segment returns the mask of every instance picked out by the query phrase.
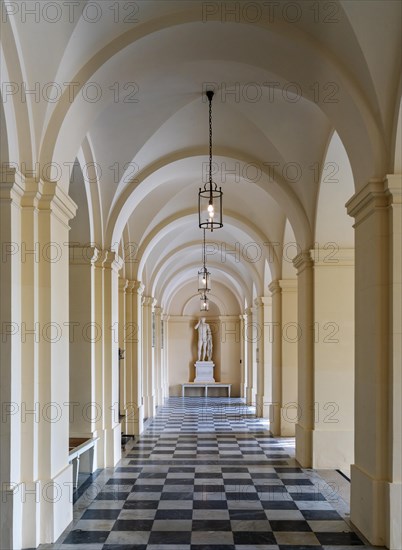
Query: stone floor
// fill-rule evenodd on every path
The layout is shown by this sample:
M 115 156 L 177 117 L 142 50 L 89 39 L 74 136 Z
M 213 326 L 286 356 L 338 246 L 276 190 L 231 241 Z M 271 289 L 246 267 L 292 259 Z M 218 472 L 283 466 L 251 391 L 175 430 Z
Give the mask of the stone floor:
M 293 439 L 271 437 L 264 420 L 255 417 L 253 408 L 246 406 L 239 398 L 170 398 L 140 438 L 129 444 L 118 467 L 100 471 L 81 489 L 74 507 L 74 521 L 54 545 L 42 545 L 40 549 L 79 550 L 301 550 L 309 548 L 316 550 L 345 550 L 358 547 L 362 549 L 370 548 L 351 527 L 348 520 L 348 504 L 341 498 L 335 476 L 328 484 L 316 471 L 299 468 L 294 458 Z

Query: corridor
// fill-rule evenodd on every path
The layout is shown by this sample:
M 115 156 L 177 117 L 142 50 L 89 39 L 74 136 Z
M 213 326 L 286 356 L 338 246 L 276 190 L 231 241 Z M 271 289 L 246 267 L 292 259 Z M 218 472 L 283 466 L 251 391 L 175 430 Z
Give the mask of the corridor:
M 240 398 L 168 398 L 165 406 L 160 407 L 141 437 L 130 443 L 117 467 L 104 470 L 98 475 L 94 474 L 91 485 L 83 491 L 74 506 L 74 521 L 55 544 L 41 545 L 40 549 L 119 550 L 285 550 L 307 549 L 344 550 L 353 547 L 368 548 L 349 526 L 343 514 L 347 511 L 334 486 L 329 486 L 316 472 L 299 468 L 294 458 L 293 438 L 273 438 L 267 429 L 266 419 L 255 418 L 254 409 L 245 405 Z

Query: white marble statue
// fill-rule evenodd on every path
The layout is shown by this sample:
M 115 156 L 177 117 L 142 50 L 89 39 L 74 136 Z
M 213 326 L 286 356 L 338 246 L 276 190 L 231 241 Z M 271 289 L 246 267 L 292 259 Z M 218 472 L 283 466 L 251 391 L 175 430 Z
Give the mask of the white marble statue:
M 198 322 L 195 327 L 195 329 L 198 329 L 198 361 L 204 361 L 206 356 L 208 361 L 212 361 L 212 347 L 213 349 L 212 340 L 212 334 L 211 329 L 208 323 L 206 323 L 206 318 L 202 317 Z

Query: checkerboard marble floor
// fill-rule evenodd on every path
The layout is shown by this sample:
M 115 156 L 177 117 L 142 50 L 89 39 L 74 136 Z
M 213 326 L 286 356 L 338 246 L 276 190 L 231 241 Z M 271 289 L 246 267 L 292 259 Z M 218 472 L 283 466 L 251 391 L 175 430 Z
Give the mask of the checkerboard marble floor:
M 255 410 L 236 398 L 170 398 L 140 438 L 131 444 L 117 467 L 99 473 L 74 504 L 74 522 L 55 545 L 42 545 L 40 549 L 79 550 L 305 550 L 349 550 L 353 548 L 369 549 L 349 525 L 344 504 L 337 494 L 336 487 L 327 485 L 315 471 L 300 469 L 294 458 L 293 439 L 271 437 L 264 420 L 255 418 Z

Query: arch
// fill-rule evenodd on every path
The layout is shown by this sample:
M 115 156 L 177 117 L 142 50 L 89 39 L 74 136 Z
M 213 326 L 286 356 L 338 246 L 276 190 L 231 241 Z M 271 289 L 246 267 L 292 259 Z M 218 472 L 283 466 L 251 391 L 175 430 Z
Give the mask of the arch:
M 108 220 L 106 232 L 106 244 L 118 243 L 123 229 L 133 211 L 132 205 L 140 203 L 144 197 L 163 182 L 163 168 L 168 167 L 180 168 L 180 163 L 187 159 L 205 157 L 198 148 L 189 150 L 178 151 L 173 155 L 160 159 L 140 172 L 136 177 L 123 191 L 115 203 Z M 266 191 L 269 184 L 270 194 L 281 207 L 291 222 L 301 246 L 305 248 L 309 246 L 312 238 L 310 224 L 298 197 L 288 185 L 281 174 L 276 173 L 272 179 L 272 171 L 266 166 L 262 166 L 261 170 L 266 179 L 254 184 Z M 260 164 L 256 159 L 247 158 L 238 151 L 229 150 L 225 148 L 216 147 L 215 158 L 225 157 L 223 158 L 249 163 L 254 162 Z
M 239 297 L 246 293 L 244 289 L 247 287 L 244 279 L 239 272 L 235 270 L 231 267 L 225 266 L 225 269 L 221 269 L 217 263 L 211 263 L 211 267 L 214 271 L 214 280 L 222 283 L 222 281 L 227 279 L 228 283 L 226 286 L 230 285 L 233 289 L 231 290 Z M 196 284 L 196 279 L 194 276 L 194 265 L 187 263 L 174 271 L 169 279 L 160 284 L 161 286 L 159 294 L 163 297 L 168 288 L 173 288 L 183 281 L 185 276 L 189 281 L 189 276 L 193 275 L 194 284 Z M 257 281 L 258 287 L 262 286 Z
M 21 101 L 23 95 L 20 85 L 27 82 L 22 50 L 15 27 L 15 23 L 12 17 L 6 17 L 6 21 L 2 21 L 1 63 L 2 83 L 6 85 L 12 97 L 11 101 L 4 97 L 4 108 L 7 125 L 9 149 L 9 162 L 17 164 L 17 169 L 25 175 L 31 175 L 38 168 L 35 164 L 35 131 L 32 120 L 31 100 Z
M 168 309 L 168 305 L 171 301 L 173 295 L 177 292 L 181 285 L 189 280 L 189 275 L 192 275 L 194 269 L 193 265 L 187 265 L 181 267 L 174 272 L 170 278 L 162 287 L 160 291 L 161 301 L 161 305 L 164 309 Z M 221 271 L 220 275 L 226 277 L 229 281 L 232 287 L 234 287 L 231 291 L 234 295 L 239 303 L 239 307 L 241 307 L 242 299 L 242 294 L 244 294 L 244 287 L 241 286 L 241 281 L 238 273 L 226 267 L 225 271 Z M 223 286 L 229 288 L 227 284 Z M 219 281 L 222 285 L 222 282 L 219 278 Z
M 221 315 L 227 315 L 227 312 L 225 304 L 220 298 L 220 297 L 215 294 L 211 294 L 211 296 L 210 301 L 214 302 L 217 306 Z M 187 301 L 186 301 L 182 309 L 181 313 L 183 316 L 188 315 L 188 310 L 187 312 L 188 307 L 192 301 L 196 298 L 199 299 L 199 294 L 194 293 Z
M 178 247 L 164 257 L 156 267 L 152 275 L 149 283 L 151 295 L 156 296 L 159 283 L 162 279 L 167 277 L 170 269 L 178 264 L 179 257 L 182 255 L 187 259 L 189 258 L 191 252 L 194 251 L 199 252 L 199 242 L 193 242 L 195 241 L 187 243 L 186 247 Z M 217 269 L 218 272 L 224 272 L 228 271 L 235 272 L 231 268 L 227 268 L 227 263 L 222 264 L 212 260 L 208 261 L 208 268 L 212 268 Z M 194 276 L 195 278 L 201 264 L 191 261 L 191 263 L 187 262 L 188 267 L 194 270 Z M 243 270 L 250 272 L 250 276 L 253 277 L 253 275 L 259 279 L 259 276 L 255 269 Z M 241 283 L 245 284 L 245 280 L 241 277 Z M 235 273 L 239 273 L 238 269 Z
M 89 138 L 87 136 L 84 140 L 78 153 L 78 158 L 84 178 L 84 181 L 88 204 L 91 232 L 91 242 L 96 244 L 97 247 L 101 249 L 104 247 L 103 217 L 98 173 L 96 167 L 98 165 L 95 158 L 93 147 Z
M 136 272 L 136 276 L 139 280 L 143 280 L 143 271 L 151 253 L 163 239 L 167 239 L 170 234 L 188 224 L 193 224 L 196 213 L 195 211 L 190 213 L 186 210 L 173 215 L 159 224 L 145 237 L 138 250 L 138 267 Z M 250 222 L 244 219 L 237 214 L 232 212 L 225 212 L 225 225 L 231 227 L 240 234 L 242 232 L 255 241 L 267 244 L 267 248 L 272 259 L 269 263 L 273 279 L 277 276 L 279 265 L 277 254 L 269 239 L 256 227 Z M 200 240 L 197 244 L 199 247 Z M 161 264 L 164 260 L 158 263 Z
M 1 166 L 2 168 L 7 165 L 9 165 L 9 150 L 8 135 L 5 115 L 2 95 L 0 94 L 0 152 Z M 14 147 L 15 150 L 15 144 Z
M 71 198 L 77 206 L 76 216 L 70 221 L 70 229 L 69 240 L 71 245 L 83 246 L 87 246 L 91 243 L 93 243 L 91 227 L 91 210 L 83 174 L 79 163 L 76 159 L 71 174 L 71 182 L 69 192 Z
M 354 244 L 353 219 L 348 216 L 344 205 L 353 194 L 354 185 L 352 169 L 346 151 L 338 134 L 334 131 L 329 140 L 320 180 L 320 184 L 316 206 L 315 231 L 315 243 L 321 247 L 328 243 L 336 241 L 337 246 L 343 248 L 353 248 Z
M 320 67 L 323 78 L 330 75 L 338 82 L 343 94 L 342 106 L 323 102 L 320 106 L 337 129 L 350 155 L 357 185 L 362 185 L 370 177 L 375 177 L 384 172 L 386 148 L 381 131 L 366 98 L 354 80 L 353 77 L 325 47 L 310 35 L 292 26 L 292 46 L 287 35 L 291 30 L 284 25 L 278 25 L 277 30 L 269 27 L 270 37 L 274 34 L 276 41 L 284 43 L 271 51 L 279 52 L 295 63 L 290 69 L 274 58 L 269 60 L 271 64 L 277 63 L 274 70 L 289 82 L 296 76 L 302 82 L 312 82 L 311 75 L 302 73 L 298 58 L 311 58 L 311 68 Z M 79 89 L 109 60 L 129 46 L 154 33 L 170 30 L 174 31 L 174 27 L 182 25 L 201 22 L 199 10 L 188 8 L 177 14 L 170 14 L 142 24 L 115 38 L 93 55 L 71 80 L 79 83 Z M 64 137 L 60 131 L 71 106 L 67 91 L 66 91 L 52 113 L 41 147 L 40 161 L 42 165 L 53 159 L 58 140 L 62 144 Z M 306 87 L 306 97 L 314 101 L 313 92 Z M 255 29 L 265 30 L 269 25 L 257 23 Z M 339 113 L 341 107 L 345 116 L 342 122 Z M 350 132 L 350 123 L 353 119 L 354 133 Z M 288 51 L 294 44 L 293 56 Z M 364 164 L 360 159 L 366 155 Z M 235 25 L 238 30 L 242 24 Z M 223 61 L 231 61 L 224 57 Z

